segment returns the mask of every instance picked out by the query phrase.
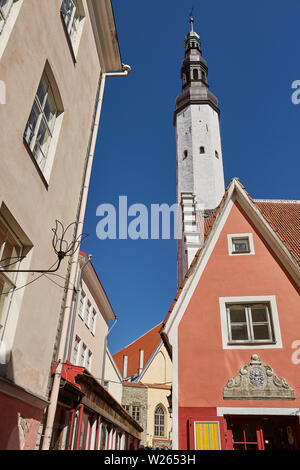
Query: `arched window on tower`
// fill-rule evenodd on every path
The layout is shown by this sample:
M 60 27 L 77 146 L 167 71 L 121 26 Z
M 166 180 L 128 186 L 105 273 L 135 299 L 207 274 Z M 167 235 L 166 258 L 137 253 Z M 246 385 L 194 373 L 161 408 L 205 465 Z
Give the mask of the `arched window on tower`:
M 197 69 L 193 69 L 193 78 L 194 80 L 198 80 L 198 70 Z
M 218 151 L 215 151 L 215 157 L 218 158 L 219 158 L 219 156 Z
M 183 155 L 183 160 L 187 158 L 188 155 L 188 151 L 186 150 L 184 150 Z
M 155 409 L 154 416 L 154 437 L 158 437 L 160 438 L 165 437 L 166 432 L 165 430 L 166 426 L 166 422 L 165 411 L 162 405 L 158 405 Z
M 204 154 L 205 152 L 205 147 L 204 146 L 200 146 L 200 150 L 199 148 L 200 154 Z

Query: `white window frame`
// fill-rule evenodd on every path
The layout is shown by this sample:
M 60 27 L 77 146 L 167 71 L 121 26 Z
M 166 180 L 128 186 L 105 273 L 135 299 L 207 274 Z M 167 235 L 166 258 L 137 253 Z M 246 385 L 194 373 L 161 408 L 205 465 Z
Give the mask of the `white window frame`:
M 74 359 L 74 364 L 78 366 L 79 354 L 81 347 L 81 339 L 76 333 L 73 346 L 72 356 L 72 360 L 73 359 L 75 348 L 76 343 L 77 345 L 76 359 L 75 357 Z M 79 339 L 78 340 L 78 341 L 75 340 Z
M 74 56 L 76 58 L 78 51 L 84 23 L 85 17 L 85 13 L 82 0 L 62 0 L 61 7 L 61 13 L 68 36 L 73 50 Z M 73 8 L 71 12 L 69 22 L 67 22 L 67 14 L 65 17 L 63 6 L 67 3 L 72 4 Z M 76 11 L 78 14 L 76 18 Z
M 253 234 L 251 233 L 239 233 L 237 234 L 229 234 L 227 235 L 228 245 L 228 252 L 230 256 L 235 256 L 250 255 L 254 255 L 255 253 L 254 247 Z M 245 252 L 237 252 L 233 251 L 233 240 L 235 239 L 247 239 L 249 248 L 249 251 Z
M 8 0 L 9 7 L 4 12 L 3 8 L 0 16 L 4 18 L 4 22 L 0 26 L 0 60 L 8 42 L 10 36 L 13 29 L 19 13 L 24 0 Z
M 134 419 L 138 422 L 140 421 L 141 415 L 141 406 L 139 405 L 132 405 L 132 406 L 131 410 L 132 408 L 131 414 Z
M 84 317 L 84 321 L 87 328 L 90 328 L 90 321 L 92 305 L 91 301 L 88 299 L 87 299 L 85 304 Z
M 91 319 L 91 326 L 90 324 L 91 333 L 92 333 L 94 337 L 95 335 L 96 325 L 97 315 L 97 311 L 92 306 Z
M 86 361 L 86 368 L 91 372 L 92 363 L 93 355 L 92 351 L 89 349 L 86 356 L 87 360 Z
M 78 314 L 81 319 L 84 320 L 85 305 L 87 297 L 86 296 L 85 292 L 82 290 L 81 289 L 79 302 L 78 309 Z
M 0 33 L 1 34 L 4 28 L 12 9 L 14 5 L 14 0 L 7 0 L 3 8 L 0 3 Z M 2 25 L 1 23 L 2 20 Z
M 243 296 L 239 297 L 223 297 L 219 298 L 220 312 L 220 319 L 223 349 L 277 349 L 283 347 L 282 342 L 279 319 L 276 300 L 276 296 Z M 254 304 L 256 303 L 269 303 L 270 315 L 273 328 L 274 342 L 270 343 L 264 343 L 258 342 L 233 344 L 229 342 L 229 327 L 227 319 L 227 304 Z
M 64 109 L 58 88 L 55 79 L 48 62 L 46 62 L 33 102 L 24 131 L 23 137 L 30 152 L 46 182 L 48 185 L 49 182 L 60 131 L 62 123 L 63 113 Z M 48 125 L 51 123 L 53 118 L 48 121 L 45 111 L 49 96 L 51 97 L 54 103 L 56 111 L 53 126 Z M 48 144 L 45 151 L 43 151 L 38 141 L 39 132 L 43 125 L 50 136 Z M 40 87 L 44 81 L 47 85 L 46 92 L 41 103 L 38 95 Z M 40 154 L 35 151 L 36 145 L 39 149 L 44 158 L 39 161 Z M 36 122 L 34 122 L 34 111 L 37 111 L 36 115 L 38 116 Z
M 160 404 L 155 407 L 154 414 L 154 437 L 157 438 L 165 438 L 166 436 L 166 411 L 164 407 Z M 159 424 L 156 424 L 155 421 L 156 416 L 162 416 L 162 415 L 156 415 L 157 411 L 160 407 L 163 410 L 163 426 L 159 421 Z M 163 434 L 158 434 L 156 433 L 156 429 L 157 427 L 160 431 L 163 427 Z
M 18 238 L 12 230 L 8 224 L 0 214 L 0 226 L 4 233 L 5 233 L 3 242 L 0 246 L 0 259 L 1 260 L 8 240 L 9 239 L 10 243 L 13 247 L 12 256 L 9 260 L 4 260 L 3 267 L 2 262 L 0 261 L 0 274 L 1 284 L 3 284 L 3 292 L 1 292 L 0 303 L 0 336 L 5 325 L 7 317 L 9 305 L 10 300 L 13 294 L 13 291 L 16 286 L 17 277 L 17 273 L 8 273 L 2 272 L 5 267 L 12 270 L 17 269 L 20 267 L 21 260 L 20 259 L 24 251 L 24 247 Z M 19 251 L 19 255 L 17 252 L 13 253 L 17 247 Z M 14 254 L 19 256 L 15 257 L 13 256 Z
M 87 353 L 88 349 L 86 344 L 82 341 L 81 340 L 80 354 L 79 361 L 78 365 L 85 368 L 86 366 Z M 82 356 L 82 354 L 84 350 L 84 354 Z M 82 360 L 83 357 L 83 362 Z

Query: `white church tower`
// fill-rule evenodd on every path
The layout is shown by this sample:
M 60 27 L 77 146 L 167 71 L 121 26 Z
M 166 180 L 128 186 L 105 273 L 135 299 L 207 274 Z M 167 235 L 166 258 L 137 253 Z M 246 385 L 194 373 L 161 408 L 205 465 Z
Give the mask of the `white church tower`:
M 182 238 L 178 240 L 177 256 L 178 274 L 178 285 L 180 285 L 197 251 L 203 242 L 204 230 L 204 219 L 209 215 L 209 211 L 215 210 L 223 197 L 225 189 L 220 132 L 218 100 L 210 91 L 207 80 L 208 68 L 202 55 L 200 38 L 193 28 L 193 16 L 190 17 L 191 30 L 185 39 L 185 56 L 181 69 L 182 91 L 176 100 L 176 107 L 174 115 L 174 124 L 176 128 L 177 156 L 177 201 L 183 212 L 178 216 L 183 219 L 178 224 L 182 233 Z

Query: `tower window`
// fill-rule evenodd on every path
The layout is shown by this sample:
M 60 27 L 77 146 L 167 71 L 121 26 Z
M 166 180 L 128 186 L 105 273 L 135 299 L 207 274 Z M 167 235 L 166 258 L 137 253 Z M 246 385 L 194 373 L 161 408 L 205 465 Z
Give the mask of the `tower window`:
M 199 148 L 200 154 L 204 154 L 205 152 L 205 147 L 204 146 L 200 146 L 200 150 Z
M 194 80 L 198 80 L 198 70 L 197 69 L 193 69 L 193 78 Z
M 215 157 L 218 158 L 219 158 L 219 155 L 217 151 L 215 151 Z
M 183 155 L 183 160 L 187 158 L 188 155 L 188 151 L 186 150 L 184 150 Z

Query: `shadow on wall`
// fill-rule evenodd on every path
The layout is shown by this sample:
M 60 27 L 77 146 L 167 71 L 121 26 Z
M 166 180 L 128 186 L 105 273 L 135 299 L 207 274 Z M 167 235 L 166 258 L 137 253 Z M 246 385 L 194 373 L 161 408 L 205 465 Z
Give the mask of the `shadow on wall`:
M 40 422 L 42 418 L 43 411 L 25 401 L 28 397 L 28 393 L 17 387 L 15 387 L 12 379 L 13 375 L 13 362 L 11 359 L 8 364 L 0 364 L 0 376 L 5 378 L 4 385 L 7 390 L 7 393 L 0 392 L 0 450 L 19 450 L 34 449 Z

